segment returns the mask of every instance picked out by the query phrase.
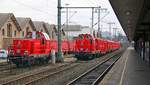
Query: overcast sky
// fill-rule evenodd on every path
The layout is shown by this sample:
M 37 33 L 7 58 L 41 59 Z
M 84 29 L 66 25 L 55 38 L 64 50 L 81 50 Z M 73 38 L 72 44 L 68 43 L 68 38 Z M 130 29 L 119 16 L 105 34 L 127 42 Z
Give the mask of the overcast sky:
M 56 24 L 57 22 L 57 0 L 1 0 L 0 5 L 0 12 L 3 13 L 15 13 L 13 14 L 17 17 L 29 17 L 33 19 L 31 20 L 38 21 L 43 21 L 47 22 L 51 24 L 53 23 Z M 107 8 L 109 12 L 109 14 L 105 12 L 101 13 L 101 18 L 107 15 L 106 17 L 101 20 L 102 21 L 101 24 L 104 30 L 106 30 L 108 29 L 108 25 L 107 23 L 111 22 L 115 22 L 115 25 L 111 26 L 117 28 L 121 28 L 120 24 L 117 19 L 108 1 L 109 0 L 62 0 L 62 6 L 65 6 L 66 3 L 70 5 L 68 6 L 85 6 L 89 7 L 90 6 L 94 7 L 101 6 L 101 8 Z M 91 9 L 69 9 L 69 16 L 74 16 L 68 20 L 72 24 L 78 24 L 91 26 Z M 62 12 L 62 24 L 66 22 L 65 21 L 66 13 Z M 94 14 L 95 18 L 95 24 L 97 21 L 97 13 Z M 95 26 L 95 29 L 97 29 L 97 26 Z M 73 13 L 76 11 L 77 11 L 77 13 Z M 65 9 L 61 10 L 64 11 L 65 11 Z

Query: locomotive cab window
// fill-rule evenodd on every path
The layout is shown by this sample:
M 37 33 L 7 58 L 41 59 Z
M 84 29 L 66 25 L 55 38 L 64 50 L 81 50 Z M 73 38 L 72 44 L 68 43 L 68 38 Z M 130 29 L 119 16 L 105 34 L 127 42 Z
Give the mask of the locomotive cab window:
M 90 44 L 94 43 L 93 42 L 93 40 L 91 36 L 87 35 L 86 38 L 90 40 Z
M 81 40 L 85 38 L 81 35 L 79 35 L 79 39 Z
M 91 38 L 92 40 L 92 37 L 87 35 L 86 38 L 90 40 Z

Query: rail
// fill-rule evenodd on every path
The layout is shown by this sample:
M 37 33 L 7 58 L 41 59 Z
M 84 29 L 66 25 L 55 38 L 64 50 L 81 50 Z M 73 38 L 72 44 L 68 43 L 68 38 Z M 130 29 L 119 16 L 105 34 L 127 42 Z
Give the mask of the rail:
M 50 69 L 46 69 L 39 71 L 38 72 L 27 75 L 14 79 L 1 84 L 2 85 L 24 85 L 27 81 L 29 83 L 31 80 L 32 82 L 35 81 L 35 79 L 38 79 L 46 75 L 51 74 L 49 75 L 55 74 L 60 71 L 62 71 L 68 69 L 70 66 L 70 68 L 76 65 L 65 64 L 65 65 L 60 66 L 56 68 Z
M 90 69 L 75 79 L 69 82 L 67 85 L 97 85 L 104 77 L 107 73 L 112 67 L 116 61 L 120 58 L 122 53 L 124 52 L 123 51 L 119 52 L 119 53 L 114 55 L 111 57 L 100 63 L 94 67 Z

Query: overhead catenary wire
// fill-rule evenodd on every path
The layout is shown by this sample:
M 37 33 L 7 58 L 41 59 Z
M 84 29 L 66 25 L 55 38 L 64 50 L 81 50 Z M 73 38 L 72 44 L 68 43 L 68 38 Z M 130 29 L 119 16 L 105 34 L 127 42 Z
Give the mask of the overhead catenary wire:
M 73 16 L 78 12 L 76 10 L 68 19 L 69 22 Z M 62 27 L 63 29 L 63 25 L 64 27 L 67 22 L 66 22 L 62 24 Z
M 97 25 L 100 21 L 101 19 L 101 22 L 103 22 L 102 19 L 103 19 L 111 12 L 109 12 L 106 14 L 101 18 L 100 19 L 99 21 L 94 24 L 93 27 Z M 104 21 L 104 23 L 105 23 L 105 22 Z
M 18 4 L 31 9 L 35 11 L 36 11 L 49 15 L 57 16 L 55 15 L 50 13 L 37 8 L 33 7 L 29 5 L 25 4 L 22 2 L 15 0 L 13 0 L 14 2 Z

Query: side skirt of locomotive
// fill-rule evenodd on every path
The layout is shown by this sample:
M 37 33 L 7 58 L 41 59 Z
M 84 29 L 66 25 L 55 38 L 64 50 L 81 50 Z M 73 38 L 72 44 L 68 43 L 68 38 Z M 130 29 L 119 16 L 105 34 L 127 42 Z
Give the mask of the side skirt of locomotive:
M 35 64 L 39 64 L 48 63 L 51 58 L 51 55 L 41 55 L 37 57 L 38 56 L 34 57 L 36 56 L 18 56 L 20 55 L 16 56 L 10 55 L 8 56 L 9 62 L 11 62 L 17 66 L 18 67 L 30 66 Z

